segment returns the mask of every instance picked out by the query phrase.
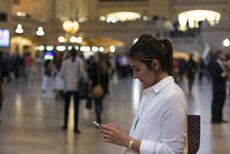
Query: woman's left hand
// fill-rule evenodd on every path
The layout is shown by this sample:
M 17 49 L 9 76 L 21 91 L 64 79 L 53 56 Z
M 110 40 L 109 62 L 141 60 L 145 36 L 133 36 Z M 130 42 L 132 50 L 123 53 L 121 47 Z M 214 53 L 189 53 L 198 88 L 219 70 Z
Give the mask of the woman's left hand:
M 127 147 L 131 138 L 132 137 L 128 136 L 127 132 L 118 127 L 113 124 L 100 124 L 101 133 L 103 138 L 105 142 L 110 143 L 116 144 L 118 145 L 125 146 Z

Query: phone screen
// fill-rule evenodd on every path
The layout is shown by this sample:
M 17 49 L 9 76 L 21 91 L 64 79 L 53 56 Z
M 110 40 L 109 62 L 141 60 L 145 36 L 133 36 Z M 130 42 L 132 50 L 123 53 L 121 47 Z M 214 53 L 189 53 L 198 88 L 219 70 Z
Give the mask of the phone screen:
M 100 127 L 100 124 L 95 121 L 92 121 L 92 122 L 95 126 Z

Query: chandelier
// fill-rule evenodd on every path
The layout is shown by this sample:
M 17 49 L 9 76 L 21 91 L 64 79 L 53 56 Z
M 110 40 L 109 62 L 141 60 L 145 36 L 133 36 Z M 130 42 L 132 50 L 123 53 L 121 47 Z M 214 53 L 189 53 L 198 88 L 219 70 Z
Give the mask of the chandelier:
M 76 0 L 69 0 L 69 8 L 70 6 L 69 12 L 70 10 L 69 15 L 69 19 L 65 20 L 62 25 L 62 26 L 64 30 L 67 35 L 68 39 L 69 38 L 75 34 L 79 29 L 79 25 L 78 21 L 74 20 L 76 19 L 76 15 L 79 13 L 77 13 L 79 9 L 77 8 L 79 8 Z
M 64 21 L 62 26 L 65 32 L 70 35 L 74 35 L 79 29 L 79 23 L 77 21 L 73 20 L 74 21 L 70 20 L 65 20 L 67 21 Z

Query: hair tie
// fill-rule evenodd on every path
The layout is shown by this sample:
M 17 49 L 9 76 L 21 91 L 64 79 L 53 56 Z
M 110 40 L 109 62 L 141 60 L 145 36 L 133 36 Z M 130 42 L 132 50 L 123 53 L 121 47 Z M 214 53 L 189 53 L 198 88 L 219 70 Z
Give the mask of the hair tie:
M 164 40 L 159 40 L 160 43 L 163 48 L 164 48 Z

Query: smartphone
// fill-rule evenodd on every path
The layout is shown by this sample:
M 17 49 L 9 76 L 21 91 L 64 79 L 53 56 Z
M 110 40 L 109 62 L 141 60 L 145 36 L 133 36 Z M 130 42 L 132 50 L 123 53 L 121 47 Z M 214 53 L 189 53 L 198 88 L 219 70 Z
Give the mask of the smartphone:
M 100 124 L 95 121 L 92 121 L 92 122 L 95 126 L 99 128 L 100 126 Z

